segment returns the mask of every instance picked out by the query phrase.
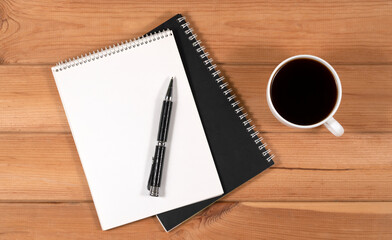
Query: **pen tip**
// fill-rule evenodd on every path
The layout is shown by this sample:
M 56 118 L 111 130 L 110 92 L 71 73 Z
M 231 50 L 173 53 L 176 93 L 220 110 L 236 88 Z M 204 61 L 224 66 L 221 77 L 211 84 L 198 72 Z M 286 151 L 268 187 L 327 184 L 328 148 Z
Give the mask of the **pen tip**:
M 167 92 L 166 97 L 171 97 L 172 95 L 173 81 L 173 77 L 172 77 L 170 82 L 169 85 Z

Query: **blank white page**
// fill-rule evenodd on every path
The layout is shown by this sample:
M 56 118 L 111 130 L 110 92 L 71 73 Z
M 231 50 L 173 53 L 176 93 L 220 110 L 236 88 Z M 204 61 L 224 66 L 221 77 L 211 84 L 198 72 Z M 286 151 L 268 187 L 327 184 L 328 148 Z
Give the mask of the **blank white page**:
M 223 194 L 223 191 L 182 63 L 172 31 L 168 30 L 117 47 L 52 68 L 53 73 L 90 189 L 102 228 L 106 230 L 147 217 Z M 160 193 L 160 197 L 151 197 L 146 189 L 156 143 L 161 106 L 171 77 L 174 77 L 174 100 Z

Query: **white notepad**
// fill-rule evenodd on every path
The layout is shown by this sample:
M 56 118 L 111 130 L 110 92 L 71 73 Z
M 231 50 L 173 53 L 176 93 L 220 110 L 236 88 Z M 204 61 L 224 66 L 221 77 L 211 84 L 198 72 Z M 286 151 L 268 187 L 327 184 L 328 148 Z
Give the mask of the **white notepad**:
M 223 194 L 223 191 L 182 63 L 172 31 L 167 30 L 92 54 L 82 56 L 75 60 L 57 65 L 52 70 L 91 192 L 102 228 L 106 230 L 150 216 Z M 171 77 L 174 77 L 174 101 L 164 166 L 160 197 L 150 197 L 147 184 L 157 137 L 160 110 Z

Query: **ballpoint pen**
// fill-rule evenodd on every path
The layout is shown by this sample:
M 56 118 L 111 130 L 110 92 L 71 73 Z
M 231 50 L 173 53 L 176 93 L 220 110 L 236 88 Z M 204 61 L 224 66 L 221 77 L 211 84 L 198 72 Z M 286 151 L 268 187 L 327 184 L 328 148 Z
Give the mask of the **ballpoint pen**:
M 164 158 L 169 127 L 171 113 L 173 101 L 172 100 L 173 79 L 172 77 L 163 103 L 161 112 L 158 132 L 157 143 L 155 150 L 154 156 L 149 178 L 148 183 L 147 189 L 150 190 L 150 196 L 159 197 L 159 191 L 161 183 L 162 172 L 163 168 Z

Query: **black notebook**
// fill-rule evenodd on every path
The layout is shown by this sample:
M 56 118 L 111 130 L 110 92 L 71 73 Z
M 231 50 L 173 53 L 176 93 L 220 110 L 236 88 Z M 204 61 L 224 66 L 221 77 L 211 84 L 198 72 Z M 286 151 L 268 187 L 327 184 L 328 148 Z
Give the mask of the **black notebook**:
M 156 215 L 167 232 L 171 230 L 216 201 L 263 171 L 273 164 L 273 158 L 259 134 L 241 103 L 220 71 L 214 63 L 189 24 L 182 15 L 178 14 L 148 33 L 148 34 L 169 29 L 173 31 L 174 35 L 193 94 L 196 104 L 218 173 L 224 191 L 223 195 Z

